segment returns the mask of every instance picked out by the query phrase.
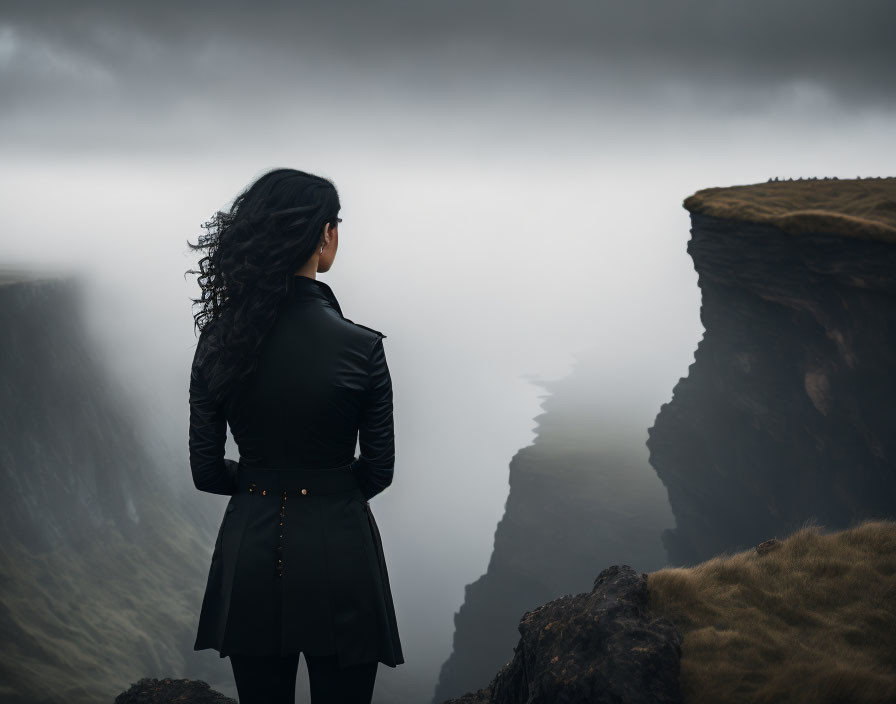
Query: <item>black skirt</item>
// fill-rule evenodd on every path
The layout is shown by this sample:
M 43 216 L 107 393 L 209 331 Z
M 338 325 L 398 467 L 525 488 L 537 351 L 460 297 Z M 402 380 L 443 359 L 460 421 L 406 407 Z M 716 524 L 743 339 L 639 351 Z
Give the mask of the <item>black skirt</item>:
M 302 652 L 313 655 L 337 654 L 340 667 L 376 660 L 393 668 L 404 662 L 379 530 L 350 465 L 326 469 L 262 469 L 239 464 L 238 489 L 227 505 L 213 552 L 206 589 L 202 603 L 194 650 L 216 649 L 222 658 L 233 653 L 280 656 Z

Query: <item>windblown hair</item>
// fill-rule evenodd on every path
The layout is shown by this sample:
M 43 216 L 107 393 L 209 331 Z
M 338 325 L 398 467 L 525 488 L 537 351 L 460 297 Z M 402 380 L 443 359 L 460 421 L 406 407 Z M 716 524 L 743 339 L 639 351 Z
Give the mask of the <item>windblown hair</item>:
M 235 401 L 243 384 L 255 370 L 261 346 L 276 317 L 282 300 L 289 290 L 295 273 L 312 255 L 321 242 L 325 224 L 335 224 L 341 206 L 336 188 L 330 180 L 294 169 L 280 168 L 265 173 L 235 199 L 228 211 L 218 211 L 201 227 L 208 232 L 199 236 L 197 244 L 187 243 L 190 249 L 208 252 L 199 261 L 199 270 L 191 269 L 186 273 L 197 274 L 202 296 L 191 301 L 201 309 L 194 316 L 194 324 L 200 331 L 198 362 L 210 394 L 218 404 L 227 405 Z

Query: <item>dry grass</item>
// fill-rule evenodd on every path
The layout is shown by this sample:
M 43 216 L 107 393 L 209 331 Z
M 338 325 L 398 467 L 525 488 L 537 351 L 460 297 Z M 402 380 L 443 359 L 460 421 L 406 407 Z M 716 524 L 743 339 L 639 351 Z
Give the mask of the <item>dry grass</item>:
M 823 704 L 837 702 L 864 703 L 896 702 L 896 520 L 868 520 L 841 532 L 825 533 L 819 526 L 808 524 L 779 543 L 777 548 L 762 556 L 754 549 L 731 555 L 723 554 L 691 568 L 665 568 L 648 574 L 651 610 L 672 620 L 684 634 L 681 665 L 681 687 L 686 703 L 785 702 Z
M 836 179 L 783 181 L 703 189 L 686 198 L 683 202 L 684 209 L 723 218 L 772 225 L 790 234 L 825 233 L 896 243 L 896 177 L 870 179 Z

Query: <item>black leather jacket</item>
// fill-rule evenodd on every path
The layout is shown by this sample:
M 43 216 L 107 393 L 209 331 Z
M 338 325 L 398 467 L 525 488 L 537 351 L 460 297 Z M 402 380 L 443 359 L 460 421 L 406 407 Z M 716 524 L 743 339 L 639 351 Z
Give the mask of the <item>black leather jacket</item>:
M 224 458 L 227 422 L 239 450 L 241 461 L 246 466 L 269 468 L 332 468 L 350 463 L 367 500 L 391 485 L 394 468 L 393 387 L 382 341 L 387 335 L 344 318 L 333 292 L 326 283 L 304 276 L 296 276 L 260 353 L 257 371 L 252 375 L 239 404 L 230 417 L 210 399 L 199 363 L 206 331 L 201 334 L 194 357 L 189 388 L 190 411 L 189 452 L 192 477 L 197 490 L 224 495 L 235 494 L 238 463 Z M 355 446 L 360 439 L 360 456 L 355 458 Z

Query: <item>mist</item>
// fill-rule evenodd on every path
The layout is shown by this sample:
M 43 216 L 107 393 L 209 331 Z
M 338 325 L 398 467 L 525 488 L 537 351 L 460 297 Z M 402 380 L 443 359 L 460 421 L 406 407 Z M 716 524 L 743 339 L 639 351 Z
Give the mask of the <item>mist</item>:
M 687 11 L 658 3 L 529 5 L 389 4 L 352 3 L 204 6 L 57 4 L 55 15 L 15 2 L 0 11 L 0 193 L 0 253 L 5 266 L 74 273 L 87 285 L 90 332 L 100 345 L 105 364 L 145 418 L 144 440 L 173 484 L 189 488 L 187 381 L 195 340 L 190 299 L 199 295 L 187 240 L 195 242 L 203 222 L 269 168 L 293 167 L 333 179 L 342 200 L 340 246 L 333 269 L 318 276 L 333 288 L 346 317 L 382 331 L 394 385 L 396 452 L 395 482 L 375 503 L 409 666 L 382 676 L 432 682 L 451 649 L 452 616 L 464 599 L 463 587 L 485 571 L 507 495 L 508 461 L 531 441 L 544 392 L 537 381 L 562 378 L 586 349 L 603 359 L 603 402 L 619 417 L 646 430 L 689 364 L 702 331 L 696 275 L 685 248 L 690 220 L 680 201 L 700 188 L 811 176 L 890 175 L 896 154 L 896 109 L 892 44 L 881 33 L 896 19 L 886 3 L 690 4 Z M 223 499 L 196 494 L 197 505 L 220 511 Z

